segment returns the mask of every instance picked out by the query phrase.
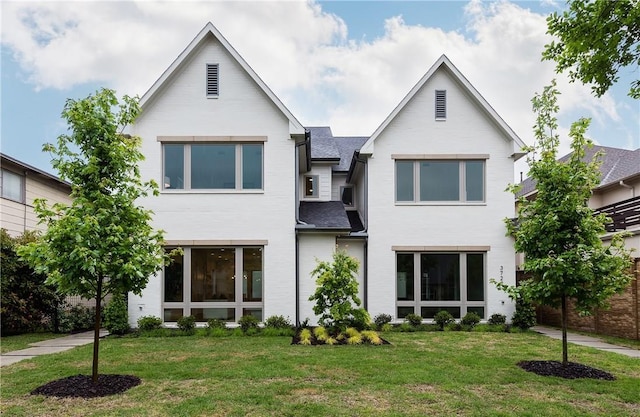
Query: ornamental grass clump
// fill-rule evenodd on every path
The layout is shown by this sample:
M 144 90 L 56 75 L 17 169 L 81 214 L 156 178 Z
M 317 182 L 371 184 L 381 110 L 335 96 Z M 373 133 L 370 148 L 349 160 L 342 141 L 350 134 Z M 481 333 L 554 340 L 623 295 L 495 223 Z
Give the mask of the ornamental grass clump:
M 380 345 L 383 343 L 382 340 L 377 333 L 377 332 L 370 330 L 366 330 L 361 333 L 362 336 L 364 340 L 374 345 Z
M 300 331 L 299 335 L 300 341 L 299 339 L 299 344 L 304 345 L 311 345 L 312 343 L 312 333 L 310 329 L 306 328 L 305 328 Z

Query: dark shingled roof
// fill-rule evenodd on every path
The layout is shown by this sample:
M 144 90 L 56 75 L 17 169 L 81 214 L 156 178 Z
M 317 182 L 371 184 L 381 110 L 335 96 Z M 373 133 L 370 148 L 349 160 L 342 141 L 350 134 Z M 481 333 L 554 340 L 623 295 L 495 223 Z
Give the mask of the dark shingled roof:
M 335 137 L 335 143 L 338 149 L 340 156 L 340 163 L 337 165 L 332 167 L 333 171 L 345 172 L 349 171 L 354 152 L 360 150 L 360 149 L 368 139 L 368 137 Z
M 299 209 L 299 218 L 302 222 L 320 229 L 336 229 L 351 230 L 351 225 L 343 204 L 341 201 L 331 201 L 317 202 L 301 201 Z
M 323 127 L 307 127 L 310 133 L 311 153 L 311 159 L 318 161 L 334 161 L 339 163 L 332 167 L 332 171 L 345 172 L 349 170 L 354 152 L 360 149 L 368 139 L 368 137 L 334 137 L 330 128 L 325 126 Z
M 311 160 L 334 160 L 338 162 L 340 158 L 340 154 L 334 140 L 330 127 L 307 127 L 310 133 L 311 149 Z
M 640 175 L 640 148 L 634 151 L 625 149 L 616 148 L 594 145 L 593 147 L 586 149 L 583 160 L 587 161 L 591 161 L 597 152 L 602 151 L 600 170 L 601 178 L 600 184 L 595 188 L 600 188 L 612 184 L 629 177 L 636 175 Z M 536 185 L 534 179 L 528 178 L 521 183 L 521 189 L 518 193 L 518 196 L 527 195 L 535 191 Z M 571 154 L 568 154 L 559 159 L 559 161 L 567 161 Z

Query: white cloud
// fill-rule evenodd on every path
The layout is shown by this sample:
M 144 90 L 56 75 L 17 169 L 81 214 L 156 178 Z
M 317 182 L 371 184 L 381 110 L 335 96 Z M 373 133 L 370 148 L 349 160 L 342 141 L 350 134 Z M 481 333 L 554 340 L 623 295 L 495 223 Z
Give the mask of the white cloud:
M 555 76 L 562 93 L 559 102 L 562 114 L 579 111 L 596 118 L 598 124 L 620 120 L 617 103 L 610 95 L 595 100 L 588 88 L 554 73 L 553 63 L 540 61 L 540 54 L 547 41 L 545 16 L 527 10 L 516 3 L 471 1 L 465 8 L 467 27 L 457 31 L 446 32 L 438 28 L 406 25 L 401 16 L 391 16 L 385 21 L 384 34 L 374 39 L 347 40 L 347 26 L 339 17 L 323 12 L 319 5 L 305 2 L 106 2 L 2 3 L 2 44 L 10 50 L 35 87 L 66 89 L 85 82 L 99 82 L 128 94 L 143 94 L 208 21 L 212 21 L 237 50 L 304 124 L 330 124 L 336 134 L 368 135 L 375 129 L 440 55 L 445 53 L 504 119 L 526 142 L 531 143 L 533 121 L 530 98 Z

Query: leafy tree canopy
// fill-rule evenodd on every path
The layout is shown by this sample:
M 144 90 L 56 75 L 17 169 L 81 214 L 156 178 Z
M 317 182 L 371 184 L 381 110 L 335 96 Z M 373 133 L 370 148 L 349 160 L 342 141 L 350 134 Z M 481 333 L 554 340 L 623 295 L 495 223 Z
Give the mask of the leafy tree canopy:
M 628 66 L 634 68 L 636 72 L 640 61 L 640 2 L 636 0 L 573 0 L 568 2 L 570 8 L 561 14 L 553 13 L 547 19 L 548 33 L 559 38 L 544 47 L 543 59 L 555 61 L 558 73 L 570 68 L 569 76 L 571 80 L 578 80 L 586 84 L 593 84 L 592 90 L 596 96 L 601 97 L 618 79 L 620 69 Z M 640 98 L 640 80 L 636 79 L 631 83 L 629 95 L 636 99 Z
M 538 115 L 535 127 L 536 146 L 529 148 L 530 177 L 536 182 L 537 193 L 533 199 L 520 198 L 516 225 L 510 220 L 505 221 L 509 232 L 515 236 L 515 247 L 517 251 L 525 254 L 524 270 L 532 274 L 532 278 L 523 282 L 521 290 L 526 299 L 554 307 L 559 307 L 563 298 L 574 299 L 577 310 L 588 315 L 593 307 L 605 306 L 608 299 L 613 295 L 624 290 L 631 280 L 629 252 L 625 249 L 622 235 L 615 235 L 609 245 L 604 245 L 601 239 L 608 219 L 603 214 L 595 216 L 587 204 L 591 196 L 591 190 L 599 184 L 599 154 L 591 161 L 585 161 L 585 149 L 593 145 L 585 136 L 590 121 L 583 118 L 572 124 L 569 135 L 572 139 L 571 152 L 567 161 L 558 161 L 557 154 L 559 139 L 555 114 L 559 110 L 556 103 L 558 92 L 554 82 L 540 95 L 536 95 L 532 101 L 534 110 Z M 517 192 L 515 185 L 511 190 Z
M 121 133 L 123 128 L 133 122 L 139 110 L 136 99 L 125 96 L 120 104 L 113 90 L 104 89 L 82 100 L 67 100 L 62 115 L 71 126 L 71 133 L 58 137 L 57 145 L 47 144 L 42 149 L 53 154 L 52 164 L 62 178 L 72 183 L 72 202 L 69 206 L 58 203 L 49 208 L 44 200 L 35 200 L 35 210 L 41 223 L 45 223 L 48 229 L 41 239 L 26 246 L 19 253 L 39 271 L 48 274 L 48 281 L 56 283 L 62 292 L 91 298 L 112 293 L 141 292 L 145 287 L 149 277 L 161 268 L 167 259 L 162 247 L 163 235 L 161 231 L 156 231 L 150 226 L 151 212 L 135 205 L 137 199 L 159 191 L 154 181 L 142 182 L 137 164 L 143 157 L 139 150 L 140 138 Z M 103 285 L 98 295 L 99 282 Z
M 139 295 L 146 286 L 149 278 L 170 260 L 162 246 L 164 232 L 152 229 L 150 211 L 136 205 L 137 200 L 151 193 L 158 195 L 158 185 L 153 181 L 143 182 L 137 164 L 144 158 L 140 151 L 141 139 L 122 133 L 124 128 L 134 121 L 139 111 L 137 100 L 126 95 L 120 103 L 113 90 L 103 89 L 82 100 L 67 100 L 61 115 L 70 125 L 71 132 L 58 137 L 57 145 L 47 144 L 42 149 L 53 154 L 52 163 L 62 178 L 72 183 L 72 203 L 68 205 L 58 203 L 49 208 L 44 200 L 35 200 L 34 209 L 41 223 L 45 223 L 48 229 L 39 240 L 21 248 L 19 252 L 37 271 L 48 275 L 47 281 L 57 284 L 62 292 L 96 299 L 93 365 L 93 382 L 98 380 L 98 358 L 100 315 L 100 304 L 104 296 L 110 293 L 125 294 L 130 291 Z

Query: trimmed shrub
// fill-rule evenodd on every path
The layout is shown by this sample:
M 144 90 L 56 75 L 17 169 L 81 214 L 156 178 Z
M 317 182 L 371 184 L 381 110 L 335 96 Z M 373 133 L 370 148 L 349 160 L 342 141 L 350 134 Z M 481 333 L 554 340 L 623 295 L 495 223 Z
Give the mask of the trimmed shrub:
M 104 310 L 103 325 L 111 334 L 116 334 L 120 335 L 124 334 L 129 330 L 128 315 L 128 309 L 126 300 L 124 295 L 115 295 L 106 306 Z
M 374 322 L 376 326 L 376 328 L 380 329 L 386 324 L 390 323 L 392 320 L 392 315 L 382 313 L 377 315 L 374 318 Z
M 264 323 L 266 328 L 274 328 L 279 329 L 292 328 L 293 324 L 288 319 L 281 315 L 275 315 L 267 318 Z
M 437 324 L 440 331 L 443 331 L 445 327 L 454 322 L 454 318 L 453 317 L 448 311 L 442 310 L 441 309 L 434 317 L 434 322 Z
M 481 321 L 481 317 L 476 313 L 472 312 L 468 312 L 461 320 L 460 323 L 461 325 L 469 327 L 469 331 L 470 330 Z
M 496 313 L 491 315 L 487 323 L 491 325 L 501 325 L 506 323 L 506 317 L 505 315 Z
M 524 301 L 520 298 L 516 298 L 516 310 L 512 318 L 512 325 L 523 330 L 526 330 L 536 325 L 536 316 L 534 307 L 529 303 Z
M 190 316 L 184 316 L 180 317 L 177 321 L 178 328 L 183 331 L 187 333 L 194 333 L 195 328 L 196 318 L 192 315 L 188 315 Z
M 151 316 L 143 316 L 138 319 L 137 323 L 140 331 L 149 331 L 162 328 L 162 321 L 159 317 Z
M 226 322 L 223 320 L 216 318 L 212 318 L 214 319 L 209 319 L 207 322 L 207 328 L 210 329 L 226 329 Z
M 239 326 L 240 324 L 240 328 L 244 334 L 248 334 L 250 329 L 256 329 L 258 328 L 258 324 L 259 322 L 257 318 L 252 315 L 243 315 L 238 321 Z
M 388 332 L 393 330 L 393 325 L 390 323 L 386 323 L 381 326 L 380 331 L 384 332 Z
M 412 314 L 407 314 L 405 317 L 405 321 L 409 323 L 411 326 L 415 327 L 419 327 L 422 323 L 422 317 L 418 315 L 411 313 Z

